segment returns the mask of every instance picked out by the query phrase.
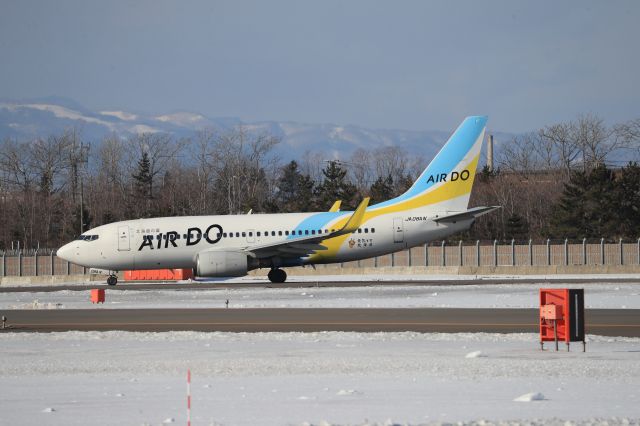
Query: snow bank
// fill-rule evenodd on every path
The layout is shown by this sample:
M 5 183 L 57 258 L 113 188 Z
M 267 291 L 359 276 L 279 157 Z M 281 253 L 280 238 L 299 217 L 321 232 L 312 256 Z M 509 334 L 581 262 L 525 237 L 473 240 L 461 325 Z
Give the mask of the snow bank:
M 545 400 L 545 398 L 543 394 L 539 392 L 531 392 L 533 393 L 528 393 L 520 396 L 514 399 L 514 401 L 519 402 L 524 402 L 541 401 Z

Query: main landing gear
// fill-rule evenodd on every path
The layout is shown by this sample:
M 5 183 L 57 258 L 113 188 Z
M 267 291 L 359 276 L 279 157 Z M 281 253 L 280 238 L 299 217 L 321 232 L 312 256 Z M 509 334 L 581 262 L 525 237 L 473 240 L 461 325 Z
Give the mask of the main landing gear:
M 117 276 L 115 275 L 110 275 L 107 279 L 107 284 L 110 286 L 115 286 L 117 283 Z
M 281 269 L 277 268 L 273 269 L 271 269 L 268 274 L 268 276 L 269 280 L 273 283 L 283 283 L 286 281 L 287 275 L 285 271 Z

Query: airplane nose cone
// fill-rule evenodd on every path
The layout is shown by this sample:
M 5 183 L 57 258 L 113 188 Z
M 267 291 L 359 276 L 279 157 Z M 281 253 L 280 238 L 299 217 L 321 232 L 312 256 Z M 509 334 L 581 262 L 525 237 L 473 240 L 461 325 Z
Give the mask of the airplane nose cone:
M 72 243 L 69 243 L 65 245 L 58 249 L 56 255 L 60 258 L 66 261 L 71 262 L 72 260 L 73 252 Z

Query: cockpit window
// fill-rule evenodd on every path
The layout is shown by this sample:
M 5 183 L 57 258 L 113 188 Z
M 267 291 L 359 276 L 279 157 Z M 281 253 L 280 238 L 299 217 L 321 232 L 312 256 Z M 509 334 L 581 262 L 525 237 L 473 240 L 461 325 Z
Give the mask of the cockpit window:
M 77 237 L 76 240 L 87 241 L 93 241 L 98 239 L 100 237 L 97 235 L 81 235 Z

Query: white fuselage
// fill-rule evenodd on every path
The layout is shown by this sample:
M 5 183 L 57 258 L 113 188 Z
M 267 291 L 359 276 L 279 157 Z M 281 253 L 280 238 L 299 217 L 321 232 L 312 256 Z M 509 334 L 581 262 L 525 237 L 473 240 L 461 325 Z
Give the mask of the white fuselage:
M 332 232 L 331 225 L 352 212 L 339 212 L 335 213 L 308 213 L 170 217 L 130 220 L 100 226 L 84 233 L 88 235 L 97 235 L 96 240 L 76 240 L 61 248 L 58 253 L 66 258 L 72 257 L 74 263 L 84 266 L 110 270 L 156 269 L 165 268 L 194 268 L 197 254 L 205 249 L 228 250 L 245 250 L 257 246 Z M 439 224 L 430 219 L 447 212 L 434 213 L 431 208 L 427 214 L 422 208 L 397 213 L 380 215 L 364 222 L 357 231 L 342 238 L 337 248 L 326 253 L 319 251 L 314 255 L 293 259 L 285 259 L 279 266 L 291 266 L 352 261 L 387 254 L 436 240 L 466 229 L 472 224 L 473 218 L 455 223 Z M 262 264 L 253 267 L 267 267 L 272 265 Z

